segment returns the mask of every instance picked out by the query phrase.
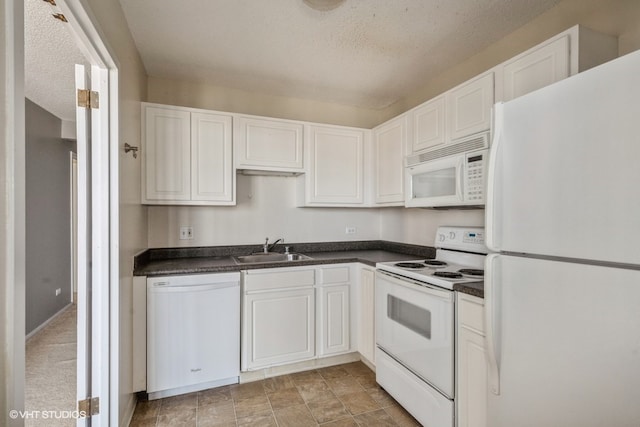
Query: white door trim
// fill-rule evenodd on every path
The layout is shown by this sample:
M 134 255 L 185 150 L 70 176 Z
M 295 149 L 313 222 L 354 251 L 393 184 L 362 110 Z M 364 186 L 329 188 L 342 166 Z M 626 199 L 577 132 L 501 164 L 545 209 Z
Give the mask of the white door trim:
M 8 426 L 22 426 L 23 420 L 10 417 L 10 410 L 24 410 L 25 340 L 25 182 L 25 119 L 24 74 L 24 5 L 22 1 L 14 0 L 0 0 L 0 21 L 3 34 L 0 50 L 0 86 L 0 97 L 5 101 L 0 104 L 0 162 L 3 162 L 0 193 L 0 277 L 0 341 L 3 347 L 0 353 L 0 376 L 3 380 L 0 392 L 0 424 Z
M 92 65 L 91 76 L 92 90 L 100 90 L 100 108 L 92 111 L 92 141 L 108 141 L 108 144 L 94 144 L 95 149 L 92 153 L 92 208 L 93 240 L 92 281 L 94 285 L 92 309 L 93 318 L 99 317 L 100 321 L 94 321 L 92 328 L 92 396 L 100 396 L 101 414 L 92 418 L 92 426 L 118 425 L 119 419 L 119 240 L 118 143 L 119 137 L 118 104 L 118 65 L 109 49 L 102 39 L 93 18 L 87 12 L 85 0 L 58 0 L 57 4 L 69 21 L 72 33 L 78 45 Z

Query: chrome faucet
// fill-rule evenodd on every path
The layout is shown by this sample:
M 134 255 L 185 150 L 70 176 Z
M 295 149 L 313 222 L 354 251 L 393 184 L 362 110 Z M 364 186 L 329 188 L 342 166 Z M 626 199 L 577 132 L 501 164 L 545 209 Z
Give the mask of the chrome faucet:
M 274 243 L 270 244 L 269 243 L 269 238 L 267 237 L 263 246 L 263 253 L 267 253 L 271 251 L 279 242 L 284 243 L 284 240 L 281 238 L 276 240 Z

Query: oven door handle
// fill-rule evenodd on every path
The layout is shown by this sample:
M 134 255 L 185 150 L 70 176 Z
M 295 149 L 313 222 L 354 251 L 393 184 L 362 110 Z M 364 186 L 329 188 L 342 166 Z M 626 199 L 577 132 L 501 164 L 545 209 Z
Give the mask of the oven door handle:
M 435 288 L 427 283 L 404 277 L 401 277 L 389 272 L 381 270 L 376 270 L 378 274 L 385 276 L 384 279 L 388 280 L 394 284 L 398 285 L 417 291 L 448 301 L 453 301 L 453 291 L 442 290 L 438 288 Z

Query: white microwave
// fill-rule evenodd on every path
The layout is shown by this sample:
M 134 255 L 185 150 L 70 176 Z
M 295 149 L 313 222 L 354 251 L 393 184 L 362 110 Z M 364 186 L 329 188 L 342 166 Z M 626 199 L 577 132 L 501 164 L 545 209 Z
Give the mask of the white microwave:
M 465 152 L 431 160 L 410 166 L 405 168 L 405 207 L 435 208 L 440 207 L 483 207 L 485 203 L 485 190 L 489 149 Z

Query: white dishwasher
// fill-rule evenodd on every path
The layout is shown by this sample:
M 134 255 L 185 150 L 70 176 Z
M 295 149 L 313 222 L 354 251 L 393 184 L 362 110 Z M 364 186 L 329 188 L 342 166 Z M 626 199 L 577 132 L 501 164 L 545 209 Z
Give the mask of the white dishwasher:
M 229 273 L 158 277 L 147 278 L 147 391 L 150 400 L 239 382 L 240 362 L 240 272 Z

